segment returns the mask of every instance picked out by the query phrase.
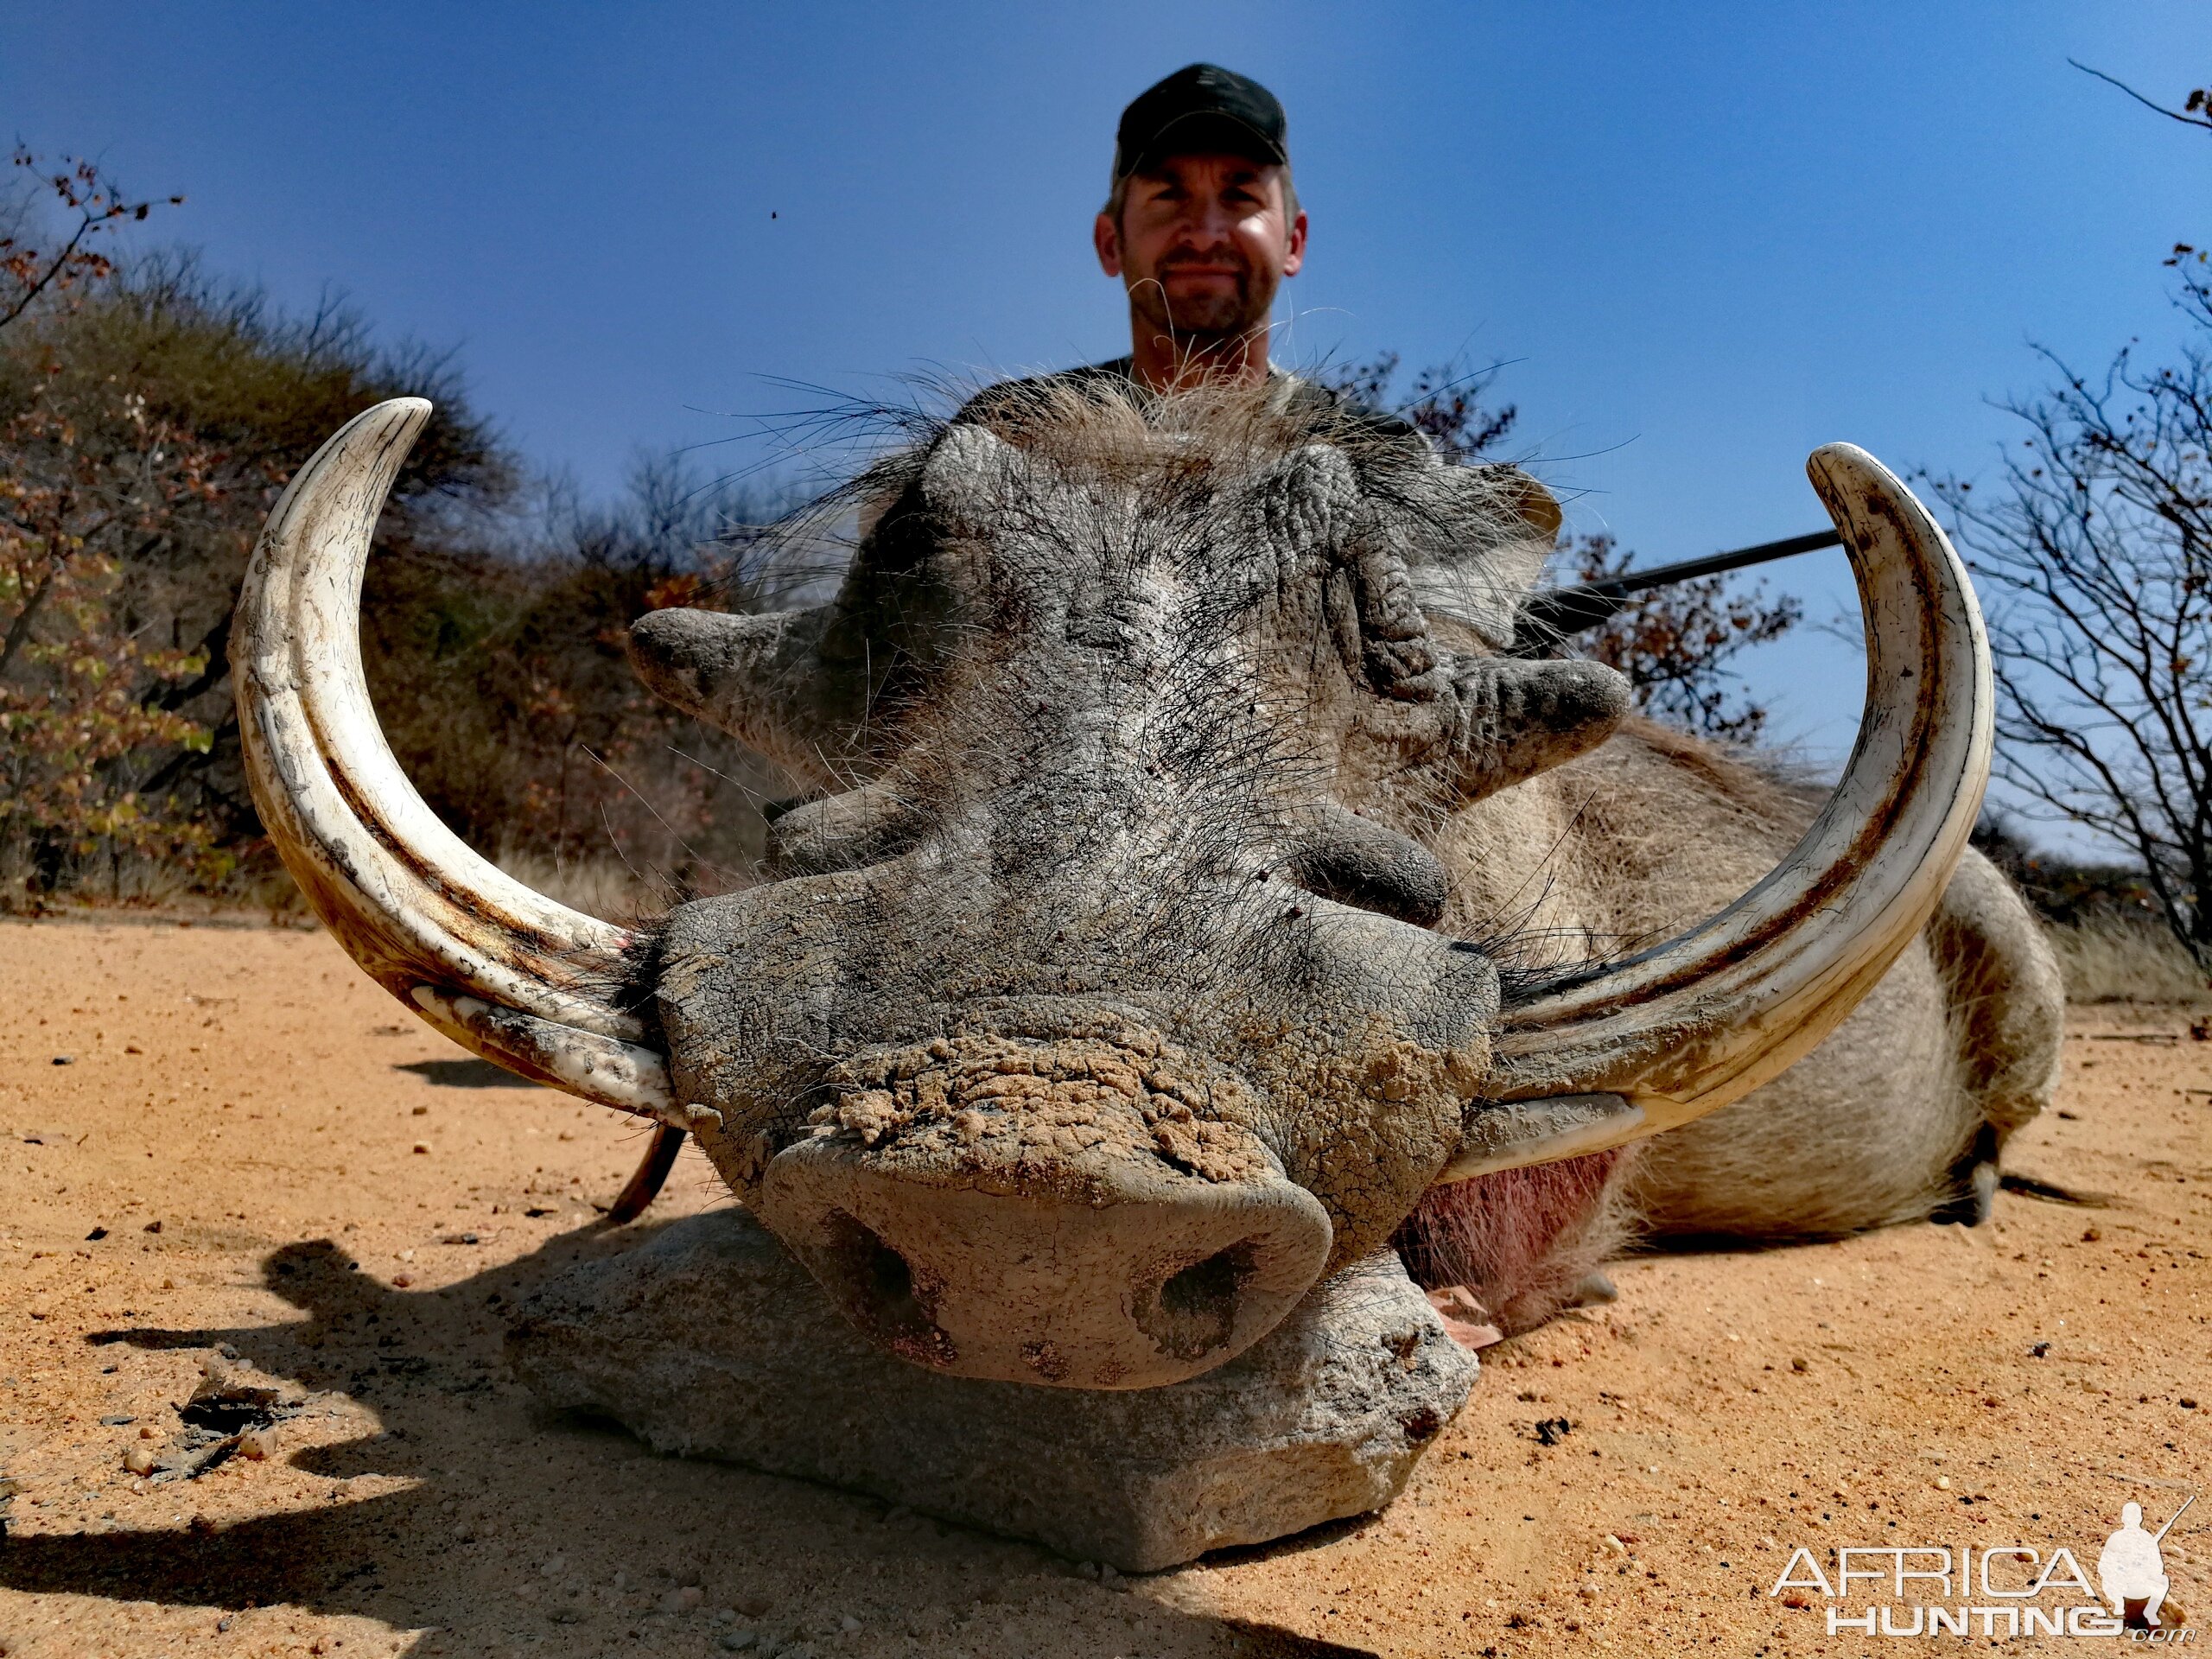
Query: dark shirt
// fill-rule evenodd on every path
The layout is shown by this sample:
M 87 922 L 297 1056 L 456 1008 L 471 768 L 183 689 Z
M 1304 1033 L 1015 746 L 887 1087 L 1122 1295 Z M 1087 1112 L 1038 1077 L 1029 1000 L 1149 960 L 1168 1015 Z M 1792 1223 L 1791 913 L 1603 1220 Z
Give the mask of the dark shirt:
M 989 423 L 1016 415 L 1020 405 L 1050 386 L 1065 386 L 1082 392 L 1109 391 L 1132 397 L 1141 406 L 1160 395 L 1135 377 L 1132 355 L 1079 366 L 1046 375 L 1003 381 L 976 392 L 953 417 L 953 423 Z M 1317 381 L 1293 374 L 1271 364 L 1268 371 L 1271 383 L 1291 382 L 1293 406 L 1335 416 L 1353 424 L 1363 437 L 1408 441 L 1427 451 L 1427 440 L 1412 423 L 1374 409 Z

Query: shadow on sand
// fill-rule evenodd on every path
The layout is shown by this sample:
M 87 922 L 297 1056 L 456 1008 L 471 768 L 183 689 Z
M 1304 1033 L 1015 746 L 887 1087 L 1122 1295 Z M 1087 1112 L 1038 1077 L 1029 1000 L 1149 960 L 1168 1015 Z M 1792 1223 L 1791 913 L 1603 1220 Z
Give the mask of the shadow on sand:
M 184 1331 L 143 1328 L 93 1332 L 89 1341 L 149 1349 L 233 1349 L 244 1362 L 315 1390 L 340 1390 L 376 1414 L 380 1433 L 290 1452 L 294 1466 L 321 1477 L 402 1476 L 414 1484 L 353 1501 L 334 1487 L 320 1504 L 196 1529 L 17 1535 L 0 1543 L 0 1587 L 236 1610 L 284 1604 L 321 1614 L 364 1616 L 402 1630 L 433 1628 L 415 1651 L 454 1654 L 722 1653 L 748 1628 L 777 1649 L 804 1642 L 817 1655 L 1128 1655 L 1356 1656 L 1364 1650 L 1169 1605 L 1160 1581 L 1103 1581 L 1048 1552 L 841 1492 L 737 1468 L 657 1457 L 617 1430 L 547 1414 L 510 1377 L 501 1359 L 502 1309 L 571 1265 L 642 1243 L 653 1230 L 601 1225 L 556 1236 L 530 1255 L 434 1290 L 403 1291 L 378 1281 L 328 1240 L 290 1243 L 264 1259 L 263 1281 L 303 1316 L 275 1325 Z M 236 1468 L 224 1477 L 225 1508 L 250 1495 Z
M 393 1069 L 419 1077 L 435 1087 L 474 1089 L 480 1088 L 532 1089 L 541 1086 L 480 1058 L 431 1059 L 395 1065 Z

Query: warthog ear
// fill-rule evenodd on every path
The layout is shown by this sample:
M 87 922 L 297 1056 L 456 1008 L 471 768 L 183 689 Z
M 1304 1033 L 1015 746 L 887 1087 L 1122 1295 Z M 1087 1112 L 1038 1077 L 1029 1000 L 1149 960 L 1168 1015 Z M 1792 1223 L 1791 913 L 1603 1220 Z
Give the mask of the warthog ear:
M 1540 483 L 1511 466 L 1440 466 L 1434 481 L 1443 504 L 1429 508 L 1428 534 L 1410 536 L 1404 550 L 1409 581 L 1421 609 L 1433 618 L 1450 617 L 1471 628 L 1491 649 L 1503 652 L 1514 644 L 1516 616 L 1554 547 L 1562 517 L 1557 502 Z
M 1592 661 L 1461 658 L 1453 665 L 1452 681 L 1459 702 L 1452 744 L 1452 783 L 1461 801 L 1476 801 L 1585 753 L 1608 740 L 1630 709 L 1631 696 L 1629 681 L 1614 669 Z
M 953 531 L 988 531 L 1005 517 L 1010 502 L 1027 502 L 1034 493 L 1037 469 L 1031 456 L 982 425 L 964 423 L 950 426 L 938 437 L 919 476 L 920 493 L 928 507 Z
M 633 670 L 650 690 L 683 711 L 718 728 L 803 776 L 826 785 L 836 782 L 837 762 L 849 749 L 865 719 L 866 678 L 826 672 L 820 652 L 824 635 L 836 620 L 836 606 L 746 616 L 675 607 L 649 613 L 632 624 L 626 643 Z

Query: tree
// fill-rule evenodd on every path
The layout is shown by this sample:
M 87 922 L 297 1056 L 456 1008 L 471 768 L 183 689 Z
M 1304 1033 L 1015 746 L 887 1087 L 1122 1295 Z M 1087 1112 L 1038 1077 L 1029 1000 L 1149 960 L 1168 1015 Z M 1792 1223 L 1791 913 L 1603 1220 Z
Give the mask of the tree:
M 1994 486 L 1946 476 L 1935 485 L 1988 603 L 1999 705 L 1998 776 L 2048 818 L 2080 824 L 2141 861 L 2165 924 L 2209 972 L 2212 966 L 2212 322 L 2201 283 L 2182 291 L 2195 335 L 2171 365 L 2145 368 L 2126 349 L 2094 379 L 2044 353 L 2061 379 L 2042 395 L 2003 405 L 2028 426 L 2028 435 L 2005 453 Z
M 13 162 L 22 172 L 0 208 L 0 323 L 9 359 L 0 405 L 0 861 L 51 872 L 104 846 L 204 866 L 218 858 L 208 828 L 170 796 L 129 777 L 133 760 L 148 754 L 205 754 L 213 741 L 209 728 L 180 710 L 207 669 L 210 652 L 149 637 L 127 623 L 129 566 L 220 494 L 221 457 L 124 386 L 101 385 L 92 409 L 69 387 L 39 331 L 75 314 L 87 291 L 113 278 L 105 233 L 147 217 L 151 203 L 132 203 L 88 161 L 65 160 L 58 171 L 41 174 L 36 156 L 19 148 Z M 41 232 L 56 202 L 65 224 L 51 235 Z
M 275 874 L 244 779 L 228 676 L 228 629 L 246 558 L 282 486 L 318 444 L 368 404 L 402 393 L 429 396 L 437 408 L 397 480 L 364 585 L 364 657 L 388 738 L 435 811 L 493 855 L 632 864 L 705 881 L 758 844 L 755 815 L 716 816 L 709 786 L 721 774 L 787 793 L 723 740 L 655 705 L 628 674 L 620 635 L 635 614 L 718 583 L 722 603 L 753 603 L 758 550 L 740 494 L 655 463 L 622 501 L 591 507 L 531 481 L 471 404 L 449 359 L 415 346 L 382 347 L 361 315 L 335 300 L 295 316 L 175 253 L 111 258 L 101 238 L 138 215 L 94 170 L 72 166 L 48 178 L 26 168 L 0 213 L 0 904 L 37 904 L 62 889 L 128 892 L 141 874 L 216 888 Z
M 1732 663 L 1744 651 L 1783 637 L 1802 619 L 1801 602 L 1787 595 L 1768 601 L 1764 580 L 1743 588 L 1726 575 L 1651 589 L 1599 626 L 1560 643 L 1563 648 L 1611 665 L 1630 680 L 1642 713 L 1705 737 L 1736 743 L 1753 742 L 1764 729 L 1769 710 L 1748 697 Z M 1369 407 L 1388 408 L 1421 430 L 1443 456 L 1465 464 L 1497 461 L 1519 419 L 1515 405 L 1492 406 L 1486 398 L 1503 367 L 1497 363 L 1471 371 L 1456 364 L 1433 366 L 1414 374 L 1403 397 L 1392 397 L 1401 359 L 1395 353 L 1335 366 L 1321 376 L 1331 387 Z M 1558 556 L 1573 581 L 1589 582 L 1624 575 L 1636 560 L 1603 534 L 1575 537 L 1562 544 Z
M 114 264 L 103 245 L 103 235 L 124 224 L 144 221 L 155 205 L 149 200 L 131 201 L 91 160 L 63 156 L 57 172 L 43 172 L 40 157 L 19 143 L 10 160 L 21 175 L 0 200 L 0 329 L 5 329 L 48 295 L 60 296 L 85 283 L 100 281 L 114 274 Z M 45 233 L 40 210 L 50 196 L 73 221 L 58 242 Z M 171 195 L 168 204 L 181 204 L 182 195 Z
M 2173 296 L 2183 334 L 2169 363 L 2145 363 L 2134 346 L 2120 351 L 2101 373 L 2077 372 L 2051 351 L 2038 349 L 2057 381 L 2037 395 L 2001 404 L 2025 425 L 2025 436 L 2005 448 L 1994 480 L 1943 476 L 1932 480 L 1986 600 L 1999 694 L 1997 775 L 2045 819 L 2077 823 L 2138 861 L 2164 923 L 2202 969 L 2212 973 L 2212 277 L 2196 248 L 2181 244 L 2165 261 L 2180 273 Z M 2175 119 L 2203 128 L 2209 92 L 2198 90 Z

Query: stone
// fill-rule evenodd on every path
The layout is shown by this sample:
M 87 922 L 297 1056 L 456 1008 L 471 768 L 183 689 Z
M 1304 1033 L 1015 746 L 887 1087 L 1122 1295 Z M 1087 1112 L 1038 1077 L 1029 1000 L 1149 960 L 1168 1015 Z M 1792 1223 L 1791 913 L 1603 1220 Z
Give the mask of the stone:
M 572 1270 L 512 1310 L 506 1351 L 518 1374 L 548 1406 L 611 1418 L 661 1452 L 718 1459 L 842 1487 L 1130 1571 L 1158 1571 L 1221 1547 L 1260 1543 L 1384 1506 L 1401 1491 L 1418 1458 L 1465 1401 L 1478 1370 L 1391 1255 L 1370 1257 L 1317 1286 L 1276 1329 L 1231 1362 L 1200 1376 L 1149 1390 L 1092 1391 L 946 1377 L 887 1355 L 851 1329 L 798 1262 L 745 1211 L 731 1209 L 674 1222 L 632 1251 Z
M 817 1480 L 1137 1573 L 1160 1570 L 1231 1544 L 1255 1544 L 1386 1506 L 1473 1386 L 1478 1363 L 1452 1338 L 1394 1255 L 1372 1256 L 1319 1283 L 1276 1329 L 1224 1367 L 1157 1389 L 1093 1391 L 950 1378 L 891 1357 L 855 1332 L 773 1236 L 741 1209 L 671 1223 L 631 1252 L 573 1269 L 511 1311 L 505 1354 L 545 1405 L 612 1418 L 655 1449 Z

